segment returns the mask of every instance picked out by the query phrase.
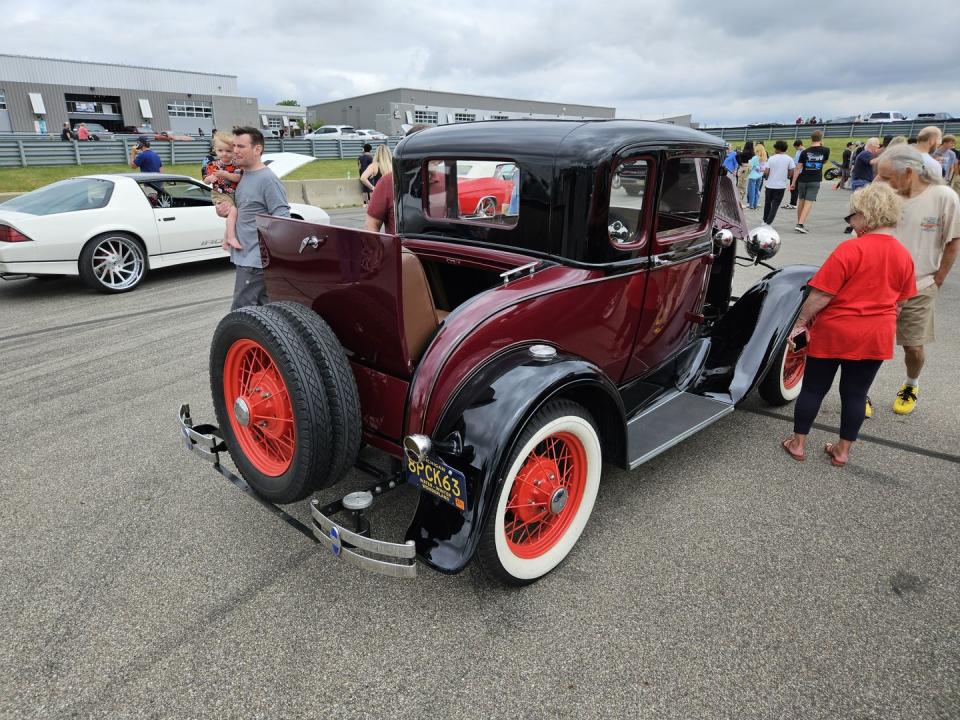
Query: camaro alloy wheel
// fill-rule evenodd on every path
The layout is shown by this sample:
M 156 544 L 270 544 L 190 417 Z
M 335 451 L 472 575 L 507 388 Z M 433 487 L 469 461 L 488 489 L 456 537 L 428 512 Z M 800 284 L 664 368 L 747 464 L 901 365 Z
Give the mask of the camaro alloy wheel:
M 775 406 L 784 405 L 796 399 L 800 393 L 805 369 L 807 354 L 806 348 L 796 351 L 791 350 L 788 343 L 786 343 L 768 372 L 761 382 L 758 391 L 762 398 L 768 403 Z
M 212 396 L 217 418 L 232 457 L 242 476 L 260 496 L 277 503 L 288 503 L 303 499 L 316 487 L 325 485 L 331 460 L 330 413 L 322 376 L 308 346 L 284 316 L 269 306 L 247 307 L 233 311 L 220 321 L 213 337 L 210 362 Z
M 582 406 L 566 400 L 559 400 L 550 403 L 531 420 L 518 439 L 518 449 L 511 459 L 493 516 L 485 529 L 478 552 L 479 563 L 487 574 L 507 584 L 527 584 L 547 574 L 567 556 L 579 538 L 591 514 L 599 486 L 602 464 L 602 448 L 593 420 Z
M 117 293 L 131 290 L 140 284 L 146 273 L 146 262 L 144 250 L 140 242 L 131 236 L 120 233 L 111 233 L 92 240 L 84 247 L 79 259 L 79 274 L 84 283 L 100 292 Z

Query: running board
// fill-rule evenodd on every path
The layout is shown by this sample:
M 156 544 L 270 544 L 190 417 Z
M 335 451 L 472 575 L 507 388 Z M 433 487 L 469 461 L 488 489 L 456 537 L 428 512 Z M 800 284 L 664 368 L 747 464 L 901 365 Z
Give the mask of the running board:
M 684 392 L 676 392 L 667 396 L 628 421 L 627 428 L 629 466 L 631 470 L 658 455 L 734 410 L 733 405 L 702 396 Z

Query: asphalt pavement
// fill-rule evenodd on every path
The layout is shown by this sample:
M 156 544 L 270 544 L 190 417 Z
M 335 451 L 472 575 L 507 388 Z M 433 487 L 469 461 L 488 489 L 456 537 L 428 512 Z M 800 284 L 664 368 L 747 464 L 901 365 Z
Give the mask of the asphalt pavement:
M 175 418 L 179 402 L 190 402 L 196 421 L 213 421 L 207 366 L 212 329 L 229 308 L 233 277 L 230 263 L 216 262 L 155 272 L 135 293 L 96 295 L 71 278 L 0 283 L 0 368 L 3 451 L 0 455 L 0 625 L 0 718 L 705 718 L 902 719 L 960 717 L 960 459 L 957 427 L 960 271 L 955 269 L 938 298 L 938 342 L 930 347 L 917 411 L 904 419 L 889 409 L 904 374 L 901 357 L 884 364 L 872 391 L 877 410 L 846 469 L 832 468 L 818 448 L 833 437 L 840 413 L 836 392 L 825 400 L 806 463 L 793 462 L 778 446 L 791 429 L 791 408 L 768 408 L 758 399 L 631 473 L 607 466 L 592 519 L 570 557 L 548 577 L 522 590 L 491 587 L 472 569 L 449 577 L 422 567 L 416 580 L 400 581 L 370 575 L 339 562 L 182 449 Z M 824 185 L 804 235 L 794 234 L 795 213 L 781 209 L 776 224 L 784 242 L 775 264 L 820 263 L 841 240 L 847 194 Z M 371 512 L 376 535 L 400 540 L 415 500 L 413 489 L 402 489 Z M 324 495 L 326 501 L 368 482 L 358 473 Z M 741 267 L 735 284 L 740 292 L 765 271 Z M 334 222 L 358 226 L 362 210 L 331 212 Z M 307 505 L 285 508 L 306 522 Z

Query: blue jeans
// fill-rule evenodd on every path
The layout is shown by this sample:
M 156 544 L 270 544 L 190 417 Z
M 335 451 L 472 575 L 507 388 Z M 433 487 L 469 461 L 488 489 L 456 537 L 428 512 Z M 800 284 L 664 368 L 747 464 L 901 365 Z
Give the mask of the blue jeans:
M 760 184 L 763 178 L 757 178 L 755 179 L 749 179 L 747 187 L 747 206 L 754 209 L 758 208 Z
M 851 182 L 851 190 L 855 191 L 870 184 L 870 181 L 859 179 L 853 179 Z

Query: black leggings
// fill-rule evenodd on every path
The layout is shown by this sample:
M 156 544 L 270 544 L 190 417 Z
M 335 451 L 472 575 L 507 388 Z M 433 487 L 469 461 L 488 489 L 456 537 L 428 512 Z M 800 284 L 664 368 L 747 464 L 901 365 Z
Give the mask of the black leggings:
M 772 189 L 768 187 L 765 190 L 765 197 L 763 215 L 763 222 L 768 225 L 772 225 L 777 213 L 779 206 L 784 194 L 784 189 Z
M 794 422 L 794 433 L 807 435 L 820 409 L 822 401 L 832 385 L 838 366 L 841 370 L 839 389 L 841 399 L 841 419 L 840 438 L 852 442 L 856 440 L 865 416 L 865 402 L 870 387 L 881 365 L 882 360 L 853 360 L 827 359 L 807 357 L 802 388 L 795 405 Z

